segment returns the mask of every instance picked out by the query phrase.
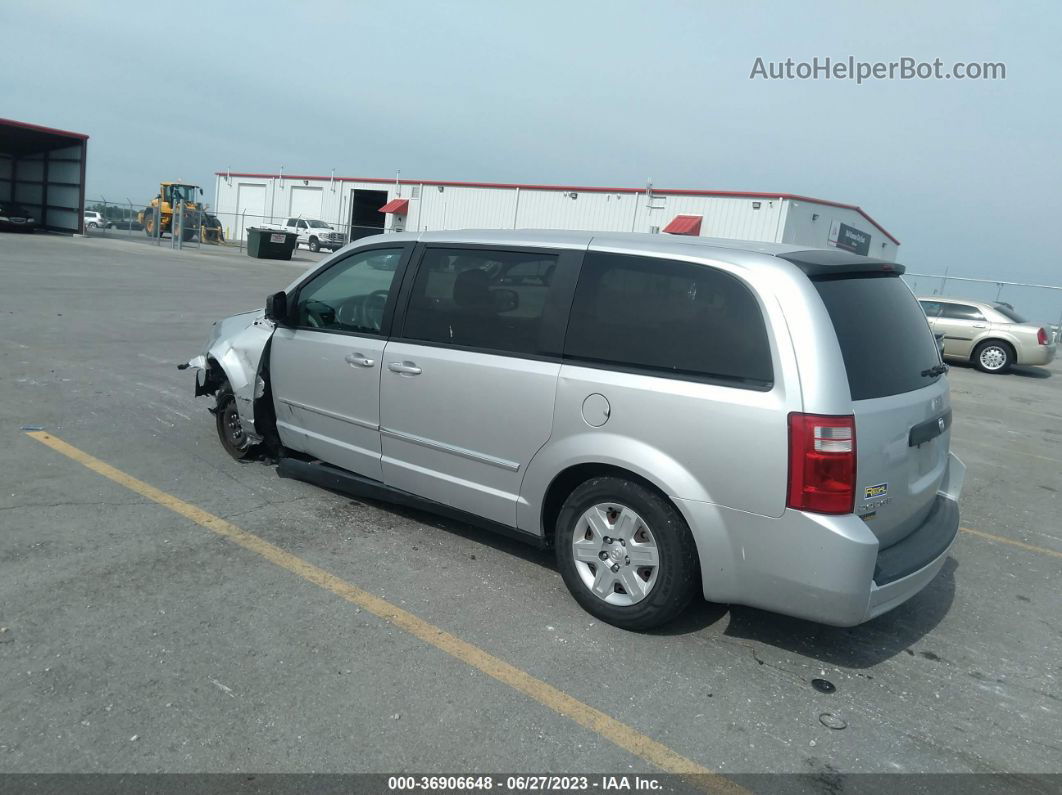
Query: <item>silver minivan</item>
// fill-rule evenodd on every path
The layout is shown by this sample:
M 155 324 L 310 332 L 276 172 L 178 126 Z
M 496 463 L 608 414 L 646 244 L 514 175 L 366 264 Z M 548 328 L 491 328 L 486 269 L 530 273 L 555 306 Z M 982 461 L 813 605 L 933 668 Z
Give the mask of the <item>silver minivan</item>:
M 219 321 L 205 351 L 187 364 L 198 370 L 196 395 L 212 394 L 221 444 L 235 457 L 275 456 L 280 473 L 361 497 L 414 505 L 554 549 L 564 583 L 586 611 L 616 626 L 643 630 L 673 619 L 699 591 L 709 601 L 750 605 L 828 624 L 850 626 L 877 616 L 915 595 L 938 574 L 958 533 L 958 500 L 966 467 L 949 451 L 951 413 L 946 370 L 919 304 L 900 278 L 903 266 L 834 250 L 806 250 L 796 246 L 656 235 L 550 231 L 459 231 L 392 234 L 362 239 L 327 258 L 258 310 Z

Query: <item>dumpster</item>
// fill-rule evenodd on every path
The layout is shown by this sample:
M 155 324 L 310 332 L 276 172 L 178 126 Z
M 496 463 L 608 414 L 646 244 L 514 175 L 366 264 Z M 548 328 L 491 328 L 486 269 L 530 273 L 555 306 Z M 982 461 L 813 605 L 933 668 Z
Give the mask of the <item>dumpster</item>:
M 279 231 L 274 229 L 256 228 L 248 228 L 247 233 L 247 247 L 248 255 L 255 258 L 268 259 L 290 260 L 297 244 L 297 234 L 293 232 Z

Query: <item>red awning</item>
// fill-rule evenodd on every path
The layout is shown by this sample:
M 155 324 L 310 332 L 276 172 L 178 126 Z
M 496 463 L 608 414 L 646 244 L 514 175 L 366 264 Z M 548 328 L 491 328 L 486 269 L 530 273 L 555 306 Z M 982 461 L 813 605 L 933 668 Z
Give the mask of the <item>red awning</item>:
M 693 236 L 699 236 L 703 216 L 697 215 L 684 215 L 680 214 L 675 217 L 662 231 L 669 234 Z
M 380 213 L 403 215 L 407 214 L 409 199 L 393 199 L 379 209 Z

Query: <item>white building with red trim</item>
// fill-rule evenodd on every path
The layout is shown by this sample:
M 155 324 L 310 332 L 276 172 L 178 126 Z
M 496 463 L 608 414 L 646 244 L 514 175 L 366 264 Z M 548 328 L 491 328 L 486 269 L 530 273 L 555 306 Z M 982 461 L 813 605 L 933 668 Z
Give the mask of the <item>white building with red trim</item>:
M 262 222 L 273 223 L 295 217 L 324 220 L 356 238 L 388 231 L 421 231 L 470 228 L 538 228 L 667 233 L 837 248 L 894 261 L 900 242 L 858 206 L 791 194 L 705 190 L 489 183 L 233 172 L 217 172 L 215 210 L 232 239 L 244 236 L 244 229 Z

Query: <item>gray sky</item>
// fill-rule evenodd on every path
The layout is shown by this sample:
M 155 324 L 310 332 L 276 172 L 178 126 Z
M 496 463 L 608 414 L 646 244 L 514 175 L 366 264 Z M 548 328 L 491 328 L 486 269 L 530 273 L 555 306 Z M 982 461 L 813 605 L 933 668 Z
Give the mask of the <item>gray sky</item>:
M 213 201 L 214 171 L 226 169 L 350 175 L 484 181 L 641 185 L 651 176 L 656 186 L 790 192 L 859 204 L 902 241 L 899 259 L 916 271 L 950 269 L 953 274 L 1062 283 L 1062 264 L 1052 247 L 1034 245 L 1057 230 L 1062 190 L 1062 3 L 904 3 L 596 2 L 529 0 L 525 2 L 193 3 L 99 3 L 2 0 L 0 26 L 7 34 L 0 55 L 4 84 L 0 115 L 90 134 L 89 195 L 145 202 L 163 179 L 197 180 Z M 1005 81 L 750 81 L 754 61 L 850 56 L 860 60 L 1005 61 Z

